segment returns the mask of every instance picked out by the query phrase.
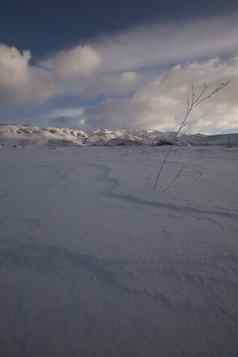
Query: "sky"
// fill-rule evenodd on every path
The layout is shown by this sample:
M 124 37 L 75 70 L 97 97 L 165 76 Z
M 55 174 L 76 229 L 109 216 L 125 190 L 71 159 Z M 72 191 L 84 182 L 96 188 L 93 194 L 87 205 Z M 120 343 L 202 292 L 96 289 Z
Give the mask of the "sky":
M 193 90 L 197 95 L 205 84 L 210 92 L 225 81 L 229 81 L 229 85 L 201 105 L 192 113 L 185 131 L 207 133 L 238 132 L 238 0 L 198 0 L 194 1 L 182 0 L 123 0 L 119 2 L 106 0 L 66 0 L 33 2 L 28 0 L 7 0 L 0 10 L 0 124 L 25 124 L 29 125 L 79 127 L 83 129 L 106 128 L 137 128 L 175 131 L 183 120 L 188 98 Z

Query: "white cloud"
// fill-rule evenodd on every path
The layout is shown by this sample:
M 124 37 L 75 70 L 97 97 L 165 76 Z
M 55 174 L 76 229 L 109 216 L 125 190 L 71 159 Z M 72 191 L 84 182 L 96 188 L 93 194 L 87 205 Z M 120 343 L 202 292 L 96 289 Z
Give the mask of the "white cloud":
M 238 64 L 237 57 L 233 57 L 228 60 L 224 61 L 215 58 L 207 61 L 199 62 L 195 62 L 185 65 L 177 65 L 153 79 L 149 80 L 130 97 L 122 100 L 107 100 L 103 104 L 89 110 L 84 114 L 88 117 L 88 122 L 94 123 L 98 126 L 129 127 L 153 128 L 161 130 L 176 130 L 183 119 L 186 106 L 187 95 L 191 92 L 192 82 L 197 90 L 206 82 L 211 90 L 225 80 L 231 80 L 230 85 L 196 109 L 191 116 L 187 128 L 191 132 L 196 132 L 198 131 L 206 133 L 219 132 L 228 129 L 238 129 L 238 104 L 237 100 L 238 84 Z
M 79 45 L 70 49 L 65 49 L 51 56 L 40 63 L 38 68 L 31 66 L 30 61 L 31 56 L 29 52 L 22 52 L 4 45 L 0 46 L 0 102 L 23 102 L 35 100 L 42 100 L 58 93 L 69 96 L 74 94 L 80 98 L 80 103 L 89 99 L 94 101 L 94 107 L 86 109 L 80 114 L 82 109 L 58 109 L 49 114 L 52 120 L 60 116 L 74 120 L 79 120 L 94 127 L 148 127 L 169 130 L 175 130 L 183 116 L 187 94 L 193 82 L 198 86 L 205 82 L 212 86 L 221 81 L 231 79 L 231 84 L 222 92 L 197 109 L 191 118 L 190 130 L 208 132 L 225 130 L 227 128 L 237 128 L 238 60 L 238 36 L 238 13 L 228 17 L 217 17 L 177 24 L 157 24 L 149 26 L 142 26 L 133 30 L 95 39 L 85 46 Z M 48 65 L 48 71 L 39 68 Z M 96 100 L 104 97 L 103 103 Z
M 53 60 L 53 64 L 56 75 L 60 80 L 71 79 L 75 77 L 86 77 L 94 73 L 100 65 L 101 61 L 100 56 L 94 48 L 90 46 L 78 46 L 70 50 L 66 50 L 59 52 Z
M 212 17 L 194 21 L 194 22 L 158 24 L 137 27 L 133 30 L 119 33 L 112 36 L 100 39 L 94 43 L 94 47 L 100 55 L 102 59 L 101 66 L 101 71 L 105 72 L 116 71 L 134 71 L 139 68 L 176 63 L 194 60 L 198 58 L 206 58 L 227 53 L 238 48 L 238 29 L 237 25 L 238 19 L 238 13 L 232 16 L 224 17 Z
M 21 52 L 14 47 L 10 47 L 2 44 L 0 47 L 0 103 L 20 103 L 30 101 L 46 99 L 56 91 L 53 83 L 47 74 L 41 69 L 32 67 L 30 64 L 31 55 L 29 51 L 25 51 Z
M 70 49 L 65 49 L 51 56 L 43 61 L 43 64 L 49 67 L 55 74 L 57 80 L 68 81 L 62 85 L 69 91 L 71 85 L 72 89 L 82 93 L 81 89 L 87 87 L 87 91 L 94 89 L 95 83 L 94 79 L 104 81 L 104 85 L 107 87 L 109 77 L 118 77 L 114 87 L 118 87 L 119 82 L 124 81 L 124 87 L 126 82 L 133 82 L 135 73 L 138 74 L 141 69 L 150 69 L 154 67 L 168 66 L 172 64 L 181 63 L 185 61 L 190 62 L 200 58 L 212 58 L 216 56 L 231 53 L 238 48 L 238 14 L 234 14 L 233 16 L 213 17 L 197 20 L 192 22 L 159 24 L 140 26 L 129 31 L 120 32 L 115 34 L 97 38 L 86 45 L 78 45 Z
M 9 47 L 5 45 L 0 45 L 0 67 L 1 69 L 0 74 L 0 78 L 1 86 L 7 88 L 14 87 L 20 83 L 20 84 L 25 82 L 27 78 L 28 72 L 28 66 L 31 55 L 29 51 L 24 51 L 21 53 L 14 47 Z
M 132 92 L 139 88 L 144 80 L 143 76 L 134 71 L 135 72 L 127 72 L 111 73 L 99 75 L 89 81 L 87 81 L 85 87 L 81 86 L 78 91 L 82 97 L 89 98 L 95 97 L 99 95 L 102 95 L 106 97 L 120 96 L 124 96 L 128 95 Z

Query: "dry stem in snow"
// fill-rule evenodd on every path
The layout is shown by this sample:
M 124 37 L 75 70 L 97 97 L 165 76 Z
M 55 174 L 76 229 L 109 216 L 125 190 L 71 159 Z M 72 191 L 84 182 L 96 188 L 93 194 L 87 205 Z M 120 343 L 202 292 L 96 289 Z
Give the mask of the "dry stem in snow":
M 192 85 L 191 92 L 188 94 L 187 99 L 187 103 L 185 112 L 184 117 L 176 132 L 175 131 L 174 139 L 176 139 L 182 130 L 186 125 L 192 112 L 201 104 L 215 95 L 229 85 L 230 81 L 230 80 L 223 82 L 216 86 L 214 90 L 210 90 L 208 84 L 204 83 L 200 89 L 196 89 L 193 83 Z M 156 189 L 158 185 L 160 177 L 167 161 L 172 149 L 171 145 L 166 152 L 156 176 L 154 183 L 153 188 Z

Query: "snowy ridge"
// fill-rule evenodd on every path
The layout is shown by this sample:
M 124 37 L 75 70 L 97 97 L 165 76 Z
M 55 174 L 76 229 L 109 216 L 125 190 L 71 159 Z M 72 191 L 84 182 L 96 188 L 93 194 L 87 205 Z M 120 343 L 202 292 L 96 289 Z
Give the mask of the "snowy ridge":
M 195 135 L 184 135 L 177 137 L 175 133 L 171 132 L 166 133 L 155 130 L 133 130 L 121 129 L 116 130 L 100 129 L 93 131 L 87 132 L 77 128 L 57 128 L 53 127 L 45 128 L 10 125 L 0 126 L 0 142 L 2 143 L 10 141 L 19 144 L 58 144 L 62 145 L 67 144 L 79 145 L 102 146 L 136 145 L 238 145 L 238 134 L 215 135 L 209 136 L 199 134 Z

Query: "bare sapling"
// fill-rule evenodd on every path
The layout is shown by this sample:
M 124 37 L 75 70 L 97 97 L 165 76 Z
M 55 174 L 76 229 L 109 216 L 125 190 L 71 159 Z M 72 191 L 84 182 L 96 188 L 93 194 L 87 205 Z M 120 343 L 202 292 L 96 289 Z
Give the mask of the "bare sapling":
M 191 90 L 187 97 L 186 107 L 184 116 L 177 130 L 174 135 L 173 139 L 176 140 L 182 130 L 186 125 L 189 119 L 191 114 L 199 105 L 208 100 L 229 85 L 230 79 L 217 85 L 214 89 L 210 89 L 207 83 L 204 83 L 200 89 L 195 88 L 194 84 L 192 84 Z M 170 155 L 172 150 L 172 146 L 169 146 L 168 150 L 166 151 L 156 176 L 153 186 L 154 190 L 158 187 L 159 181 L 163 170 Z

